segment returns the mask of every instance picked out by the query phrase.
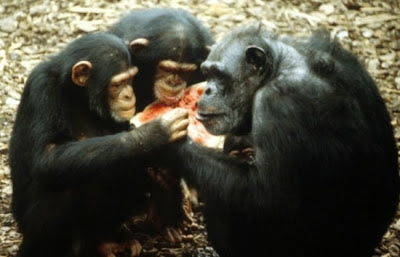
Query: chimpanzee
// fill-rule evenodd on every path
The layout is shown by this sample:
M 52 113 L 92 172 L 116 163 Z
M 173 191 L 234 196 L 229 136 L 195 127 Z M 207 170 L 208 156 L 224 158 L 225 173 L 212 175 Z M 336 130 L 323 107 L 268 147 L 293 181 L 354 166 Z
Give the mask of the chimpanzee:
M 147 171 L 150 162 L 154 163 L 154 152 L 170 142 L 178 140 L 185 136 L 188 122 L 186 110 L 176 109 L 166 114 L 159 119 L 132 130 L 129 121 L 135 113 L 136 98 L 132 85 L 132 79 L 139 70 L 131 65 L 129 52 L 120 38 L 110 34 L 99 33 L 81 37 L 70 43 L 63 51 L 37 66 L 30 75 L 24 89 L 15 122 L 10 143 L 10 164 L 13 190 L 12 203 L 12 211 L 23 237 L 18 254 L 19 257 L 32 256 L 50 257 L 59 256 L 94 256 L 93 251 L 100 251 L 101 255 L 108 257 L 126 248 L 131 250 L 131 256 L 137 255 L 142 247 L 135 239 L 120 245 L 119 231 L 124 221 L 147 208 L 148 190 L 153 182 Z
M 157 99 L 167 103 L 175 102 L 180 99 L 184 91 L 185 87 L 204 80 L 199 67 L 206 58 L 214 41 L 210 31 L 198 20 L 186 10 L 175 8 L 149 8 L 147 9 L 133 10 L 116 23 L 111 26 L 108 31 L 123 39 L 124 43 L 129 47 L 132 57 L 133 64 L 138 67 L 140 72 L 134 79 L 137 95 L 141 95 L 137 100 L 137 110 L 142 111 L 145 106 Z
M 139 68 L 139 72 L 134 78 L 135 90 L 138 97 L 136 107 L 137 111 L 141 111 L 154 100 L 158 100 L 167 104 L 174 103 L 180 100 L 186 87 L 204 80 L 204 77 L 199 68 L 201 63 L 206 59 L 211 47 L 214 43 L 211 33 L 200 21 L 187 11 L 177 8 L 149 8 L 143 9 L 133 10 L 110 27 L 108 31 L 123 39 L 130 51 L 133 64 Z M 171 201 L 161 199 L 166 195 L 161 193 L 158 200 L 157 206 L 165 205 L 166 209 L 173 210 L 170 205 Z M 181 181 L 184 186 L 185 181 Z M 159 170 L 155 167 L 154 171 Z
M 183 177 L 196 186 L 203 198 L 209 239 L 221 257 L 251 256 L 286 257 L 362 257 L 371 256 L 394 216 L 398 201 L 399 183 L 397 152 L 389 115 L 384 103 L 374 82 L 356 56 L 345 49 L 325 31 L 318 31 L 308 38 L 294 38 L 275 35 L 258 26 L 250 25 L 236 29 L 215 45 L 201 69 L 207 80 L 205 91 L 198 103 L 197 119 L 201 121 L 209 132 L 216 135 L 227 134 L 224 153 L 200 146 L 190 139 L 173 144 L 175 152 L 184 166 Z M 228 153 L 250 147 L 252 151 L 239 157 Z

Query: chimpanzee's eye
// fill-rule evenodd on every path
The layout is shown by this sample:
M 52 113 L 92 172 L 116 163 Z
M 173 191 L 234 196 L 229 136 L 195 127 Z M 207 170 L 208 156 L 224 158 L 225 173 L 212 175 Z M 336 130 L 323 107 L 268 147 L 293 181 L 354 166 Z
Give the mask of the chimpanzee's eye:
M 125 86 L 128 82 L 128 80 L 121 80 L 121 81 L 114 83 L 113 87 L 114 86 L 117 87 L 117 88 Z

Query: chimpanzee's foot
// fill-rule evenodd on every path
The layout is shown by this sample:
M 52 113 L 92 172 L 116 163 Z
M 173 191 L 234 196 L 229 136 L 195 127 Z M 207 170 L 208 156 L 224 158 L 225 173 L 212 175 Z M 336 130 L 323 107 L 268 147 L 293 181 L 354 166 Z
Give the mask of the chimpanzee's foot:
M 132 239 L 128 241 L 123 243 L 111 242 L 105 242 L 101 243 L 98 249 L 99 252 L 102 257 L 116 257 L 117 254 L 122 253 L 127 251 L 129 252 L 131 257 L 133 257 L 137 256 L 141 253 L 142 247 L 140 243 L 136 240 Z
M 182 230 L 178 228 L 168 227 L 167 226 L 164 230 L 165 237 L 168 242 L 172 244 L 181 243 L 182 241 L 186 241 L 194 239 L 192 234 L 186 234 L 182 233 Z

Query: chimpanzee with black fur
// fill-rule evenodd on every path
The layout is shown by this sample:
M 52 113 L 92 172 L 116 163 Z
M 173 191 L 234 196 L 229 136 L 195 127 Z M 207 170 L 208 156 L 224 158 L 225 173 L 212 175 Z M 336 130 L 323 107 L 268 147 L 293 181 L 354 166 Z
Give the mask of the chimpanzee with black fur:
M 206 89 L 198 103 L 198 118 L 213 135 L 228 134 L 224 153 L 203 147 L 190 140 L 176 143 L 177 153 L 187 170 L 182 175 L 197 188 L 205 201 L 205 214 L 209 239 L 221 257 L 257 256 L 264 257 L 366 257 L 371 255 L 394 217 L 398 202 L 399 182 L 397 151 L 388 112 L 373 80 L 356 57 L 345 49 L 326 32 L 316 32 L 310 38 L 299 39 L 274 35 L 257 26 L 250 26 L 236 30 L 217 43 L 201 68 L 207 79 Z M 240 158 L 228 153 L 240 146 L 253 149 Z
M 110 28 L 109 32 L 123 39 L 124 43 L 129 47 L 132 57 L 133 64 L 139 68 L 139 74 L 134 78 L 134 82 L 137 86 L 136 93 L 141 96 L 137 101 L 137 110 L 140 111 L 149 104 L 157 99 L 167 103 L 177 102 L 182 95 L 185 87 L 204 80 L 200 70 L 200 65 L 206 58 L 214 41 L 210 32 L 200 21 L 187 11 L 176 8 L 149 8 L 132 11 L 125 16 Z
M 205 79 L 200 70 L 200 65 L 206 58 L 214 41 L 210 31 L 196 18 L 190 12 L 177 8 L 149 8 L 144 9 L 133 10 L 110 27 L 107 31 L 121 38 L 130 50 L 133 64 L 139 68 L 139 72 L 134 78 L 135 90 L 138 96 L 137 103 L 137 110 L 141 111 L 148 105 L 157 100 L 167 104 L 177 103 L 182 97 L 186 87 Z M 172 190 L 180 190 L 176 187 L 180 185 L 185 199 L 182 203 L 182 208 L 176 208 L 175 196 L 171 199 L 162 187 L 158 187 L 159 190 L 154 190 L 152 196 L 155 207 L 149 216 L 156 223 L 171 224 L 167 230 L 167 239 L 172 242 L 178 242 L 182 239 L 179 230 L 173 231 L 174 224 L 183 223 L 190 224 L 191 204 L 185 182 L 176 177 L 172 181 L 179 181 L 170 185 Z M 160 177 L 161 173 L 168 172 L 168 169 L 156 167 L 152 170 L 155 175 Z M 180 210 L 183 210 L 185 218 L 180 222 Z M 163 220 L 169 216 L 168 222 Z
M 58 54 L 38 65 L 31 73 L 24 89 L 15 122 L 10 143 L 10 163 L 13 189 L 12 204 L 12 211 L 23 236 L 23 240 L 18 253 L 18 257 L 37 256 L 45 257 L 64 256 L 95 256 L 96 247 L 101 255 L 108 257 L 127 248 L 131 251 L 131 256 L 137 256 L 141 249 L 140 244 L 135 240 L 119 244 L 117 233 L 123 223 L 134 214 L 143 212 L 147 206 L 148 197 L 147 193 L 153 182 L 146 171 L 150 162 L 154 163 L 154 152 L 168 143 L 186 136 L 187 112 L 181 109 L 176 109 L 156 120 L 131 131 L 129 121 L 135 113 L 136 98 L 132 85 L 132 79 L 138 71 L 136 67 L 132 67 L 128 50 L 120 38 L 110 34 L 94 34 L 80 37 Z

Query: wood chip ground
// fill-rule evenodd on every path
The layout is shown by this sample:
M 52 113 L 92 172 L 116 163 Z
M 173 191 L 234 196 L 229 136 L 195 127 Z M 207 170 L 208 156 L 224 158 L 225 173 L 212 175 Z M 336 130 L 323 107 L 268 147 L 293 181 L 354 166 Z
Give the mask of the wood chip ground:
M 400 150 L 400 5 L 398 0 L 373 1 L 341 0 L 282 1 L 278 0 L 265 1 L 261 0 L 207 0 L 203 1 L 193 0 L 148 1 L 144 0 L 62 0 L 58 1 L 42 0 L 2 0 L 0 6 L 0 227 L 0 257 L 14 257 L 22 236 L 17 232 L 9 207 L 12 190 L 10 183 L 10 172 L 8 164 L 8 143 L 16 111 L 24 84 L 32 68 L 48 56 L 57 52 L 73 39 L 87 33 L 104 30 L 131 9 L 159 6 L 180 7 L 188 10 L 208 26 L 217 40 L 234 27 L 239 25 L 260 22 L 271 30 L 279 33 L 295 35 L 308 35 L 312 29 L 322 26 L 327 27 L 344 45 L 348 49 L 359 55 L 376 81 L 390 111 L 398 145 Z M 205 228 L 193 229 L 194 239 L 179 245 L 170 245 L 158 236 L 142 234 L 142 238 L 145 251 L 143 256 L 217 256 L 208 244 Z M 381 244 L 376 250 L 376 257 L 400 257 L 400 211 L 385 235 Z M 197 223 L 204 225 L 201 212 L 196 212 Z

